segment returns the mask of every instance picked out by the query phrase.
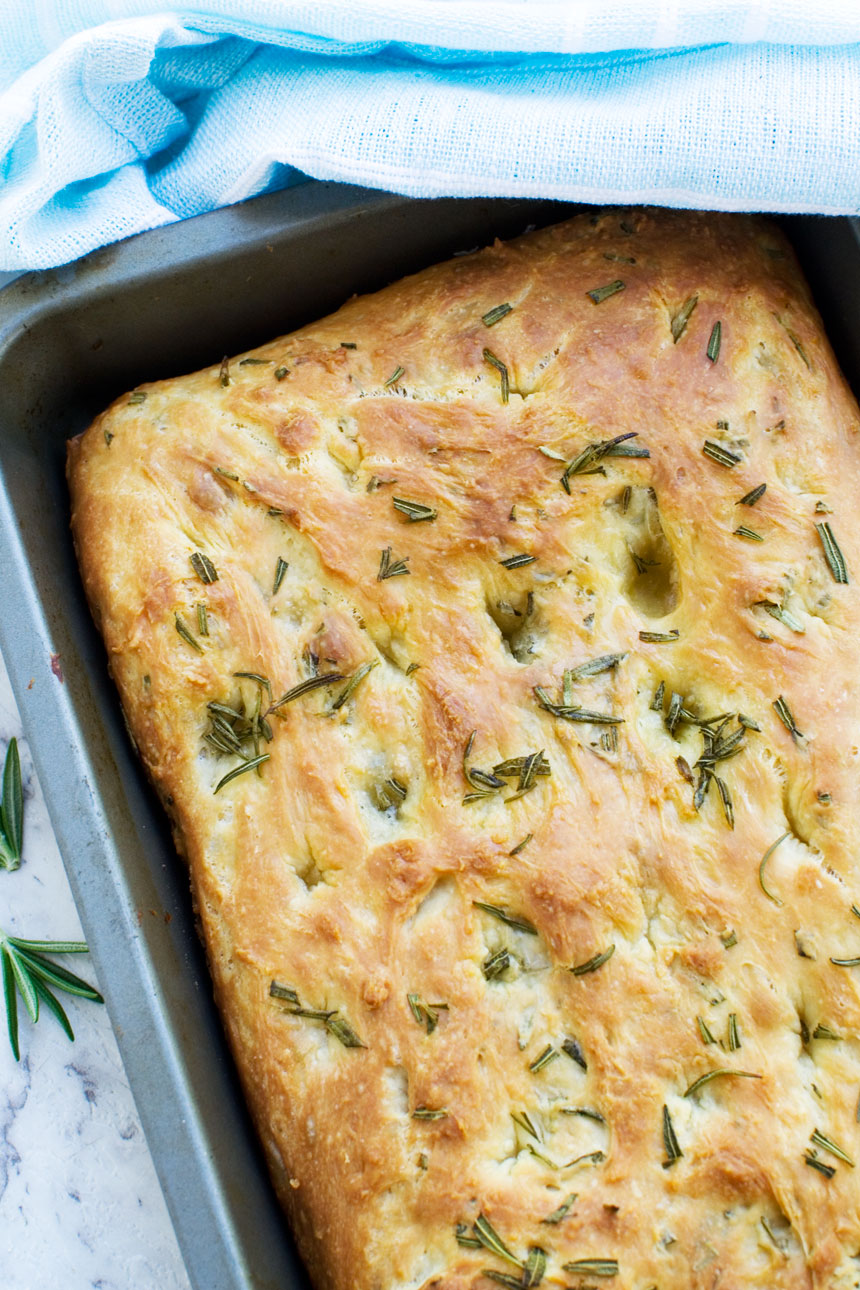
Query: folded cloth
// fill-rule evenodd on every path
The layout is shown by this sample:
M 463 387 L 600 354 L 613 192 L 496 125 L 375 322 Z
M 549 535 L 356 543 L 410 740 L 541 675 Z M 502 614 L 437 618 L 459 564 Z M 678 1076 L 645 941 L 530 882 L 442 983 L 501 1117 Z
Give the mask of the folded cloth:
M 860 4 L 855 0 L 376 0 L 200 0 L 196 7 L 126 0 L 0 0 L 0 270 L 63 264 L 104 243 L 312 176 L 354 182 L 415 195 L 536 195 L 590 202 L 639 202 L 703 208 L 848 213 L 860 211 Z

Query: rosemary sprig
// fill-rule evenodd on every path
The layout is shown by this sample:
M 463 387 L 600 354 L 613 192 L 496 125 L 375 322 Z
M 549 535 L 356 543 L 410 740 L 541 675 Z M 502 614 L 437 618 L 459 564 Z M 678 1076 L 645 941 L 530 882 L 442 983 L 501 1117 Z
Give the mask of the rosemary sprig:
M 485 326 L 490 327 L 495 325 L 510 313 L 514 309 L 511 304 L 507 302 L 494 307 L 482 316 L 482 321 Z
M 39 1020 L 40 1004 L 44 1004 L 57 1020 L 70 1040 L 74 1040 L 74 1034 L 66 1013 L 53 991 L 58 990 L 93 1002 L 104 1003 L 103 997 L 97 990 L 79 977 L 45 957 L 50 953 L 87 953 L 88 949 L 86 942 L 27 940 L 9 935 L 0 930 L 0 957 L 9 1041 L 16 1061 L 20 1059 L 17 997 L 19 993 L 33 1024 Z
M 697 1015 L 696 1019 L 700 1035 L 705 1045 L 713 1044 L 717 1042 L 715 1037 L 710 1030 L 703 1018 Z
M 190 561 L 195 572 L 200 579 L 205 584 L 211 584 L 218 580 L 218 574 L 213 562 L 208 556 L 199 551 L 194 551 L 190 557 Z
M 765 492 L 767 487 L 766 483 L 761 483 L 746 494 L 735 504 L 751 507 L 755 506 Z
M 308 678 L 294 686 L 286 692 L 277 700 L 273 702 L 267 711 L 268 716 L 288 703 L 318 688 L 330 685 L 345 679 L 344 673 L 333 671 Z
M 625 283 L 621 280 L 615 280 L 609 284 L 588 290 L 586 293 L 595 305 L 599 304 L 613 295 L 625 289 Z
M 509 401 L 510 384 L 509 386 L 509 374 L 507 366 L 491 351 L 487 348 L 483 348 L 483 359 L 500 373 L 501 381 L 501 402 L 506 405 Z
M 771 892 L 765 884 L 764 877 L 764 873 L 767 862 L 778 847 L 784 840 L 790 836 L 790 830 L 787 830 L 773 843 L 769 847 L 766 851 L 759 866 L 759 884 L 764 894 L 778 906 L 782 906 L 784 902 L 778 897 Z
M 381 581 L 392 577 L 409 575 L 410 571 L 407 566 L 408 556 L 392 562 L 392 549 L 390 545 L 381 552 L 380 564 L 377 576 L 377 581 Z
M 615 950 L 615 944 L 610 944 L 607 949 L 595 955 L 591 958 L 583 963 L 573 966 L 568 970 L 575 976 L 582 976 L 588 974 L 597 970 L 605 964 L 612 956 Z
M 764 542 L 763 536 L 746 526 L 741 525 L 733 531 L 733 535 L 757 542 Z
M 528 1068 L 531 1073 L 536 1073 L 561 1056 L 559 1050 L 555 1048 L 551 1044 L 547 1044 L 537 1057 L 529 1064 Z
M 9 741 L 4 762 L 2 792 L 0 803 L 0 867 L 8 871 L 18 870 L 21 863 L 23 840 L 23 791 L 17 740 L 13 736 Z
M 650 452 L 646 447 L 630 445 L 628 441 L 639 436 L 637 432 L 626 432 L 608 440 L 588 444 L 573 458 L 567 463 L 560 482 L 567 493 L 570 493 L 569 481 L 572 476 L 601 473 L 606 474 L 601 462 L 606 457 L 621 457 L 645 459 L 650 458 Z M 565 460 L 561 456 L 545 448 L 540 448 L 542 453 L 556 460 Z
M 712 363 L 716 363 L 719 356 L 721 344 L 721 321 L 717 320 L 714 324 L 711 332 L 706 352 L 709 359 Z
M 824 550 L 825 557 L 835 582 L 847 585 L 849 581 L 846 563 L 844 557 L 832 532 L 829 522 L 826 521 L 815 526 Z
M 760 1079 L 764 1077 L 760 1074 L 729 1068 L 718 1068 L 705 1073 L 694 1081 L 686 1090 L 682 1096 L 689 1097 L 694 1095 L 703 1087 L 714 1079 L 731 1076 L 738 1077 Z
M 687 299 L 675 315 L 671 318 L 670 325 L 673 343 L 677 344 L 686 329 L 689 320 L 698 303 L 698 295 L 695 294 Z
M 819 1147 L 847 1163 L 849 1166 L 854 1167 L 854 1162 L 848 1154 L 832 1140 L 827 1137 L 817 1129 L 811 1134 L 811 1141 L 813 1145 Z
M 725 448 L 721 445 L 709 440 L 705 440 L 702 449 L 702 453 L 724 467 L 731 468 L 743 461 L 741 456 Z
M 412 523 L 435 520 L 438 512 L 433 508 L 422 503 L 392 496 L 392 502 L 395 509 L 406 517 L 408 522 Z

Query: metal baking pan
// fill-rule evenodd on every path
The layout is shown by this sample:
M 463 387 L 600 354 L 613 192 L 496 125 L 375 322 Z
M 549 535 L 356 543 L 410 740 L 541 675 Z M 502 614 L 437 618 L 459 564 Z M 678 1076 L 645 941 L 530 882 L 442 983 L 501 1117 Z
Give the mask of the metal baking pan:
M 0 293 L 0 639 L 53 823 L 190 1279 L 197 1290 L 308 1290 L 308 1283 L 275 1200 L 213 1004 L 206 966 L 195 928 L 185 872 L 174 851 L 163 814 L 137 763 L 107 671 L 105 653 L 85 605 L 69 534 L 69 510 L 64 473 L 65 444 L 117 395 L 141 382 L 194 370 L 322 316 L 356 292 L 370 290 L 444 257 L 570 214 L 562 203 L 487 199 L 417 201 L 341 185 L 309 183 L 128 240 L 63 269 L 25 276 Z M 804 217 L 781 220 L 798 250 L 848 379 L 860 390 L 860 324 L 855 305 L 860 285 L 860 220 Z

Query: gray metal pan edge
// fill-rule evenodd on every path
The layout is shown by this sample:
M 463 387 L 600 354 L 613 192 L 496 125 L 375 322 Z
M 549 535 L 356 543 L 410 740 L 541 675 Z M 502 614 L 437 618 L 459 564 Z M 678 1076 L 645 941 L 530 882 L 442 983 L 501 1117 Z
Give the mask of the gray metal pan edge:
M 0 294 L 0 641 L 143 1124 L 192 1282 L 200 1290 L 306 1290 L 307 1283 L 272 1192 L 213 1005 L 206 967 L 195 929 L 184 868 L 178 861 L 162 813 L 143 778 L 122 721 L 103 650 L 85 605 L 69 537 L 64 470 L 65 438 L 82 430 L 113 397 L 141 381 L 191 370 L 324 315 L 353 293 L 376 287 L 457 251 L 563 217 L 571 209 L 559 203 L 492 199 L 417 201 L 340 185 L 310 183 L 133 238 L 61 270 L 26 276 Z M 860 284 L 860 223 L 846 218 L 782 220 L 798 248 L 848 378 L 860 390 L 860 325 L 854 306 Z

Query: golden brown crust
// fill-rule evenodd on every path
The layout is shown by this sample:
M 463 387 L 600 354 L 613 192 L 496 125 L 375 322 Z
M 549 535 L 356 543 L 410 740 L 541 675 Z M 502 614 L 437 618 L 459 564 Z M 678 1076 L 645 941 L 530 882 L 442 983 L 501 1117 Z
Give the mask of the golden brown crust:
M 770 225 L 752 218 L 647 211 L 586 216 L 424 272 L 239 360 L 120 399 L 70 449 L 73 526 L 85 582 L 142 759 L 170 808 L 189 863 L 219 1002 L 277 1184 L 316 1284 L 329 1290 L 477 1290 L 522 1272 L 475 1237 L 481 1214 L 521 1262 L 535 1245 L 547 1252 L 543 1285 L 589 1285 L 598 1271 L 577 1260 L 618 1260 L 618 1290 L 857 1287 L 860 1216 L 858 1173 L 813 1132 L 855 1159 L 860 1149 L 860 970 L 832 962 L 860 955 L 857 829 L 858 417 L 790 251 Z M 239 759 L 208 744 L 212 700 L 251 712 L 318 671 L 352 675 L 375 664 L 334 712 L 345 681 L 310 690 L 269 714 L 268 762 L 212 792 Z M 468 766 L 481 770 L 543 750 L 551 771 L 470 801 L 462 757 L 475 730 Z M 597 459 L 598 473 L 562 472 L 584 448 L 632 431 L 651 456 Z M 829 522 L 853 581 L 836 582 L 815 524 Z M 716 742 L 720 756 L 697 811 L 698 757 Z M 272 980 L 293 991 L 302 1010 L 338 1010 L 327 1023 L 269 995 Z M 564 670 L 617 653 L 616 666 L 564 682 Z M 616 726 L 570 720 L 574 706 L 623 718 Z M 394 496 L 434 509 L 436 518 L 409 521 Z M 213 561 L 218 580 L 202 581 L 190 562 L 196 551 Z M 686 1096 L 696 1079 L 719 1067 L 752 1073 L 718 1078 Z M 706 439 L 738 457 L 734 466 L 702 452 Z M 625 287 L 594 303 L 587 293 L 618 278 Z M 514 308 L 489 327 L 481 318 L 503 302 Z M 753 508 L 738 502 L 761 482 L 768 490 Z M 677 641 L 643 641 L 639 633 L 675 631 Z

